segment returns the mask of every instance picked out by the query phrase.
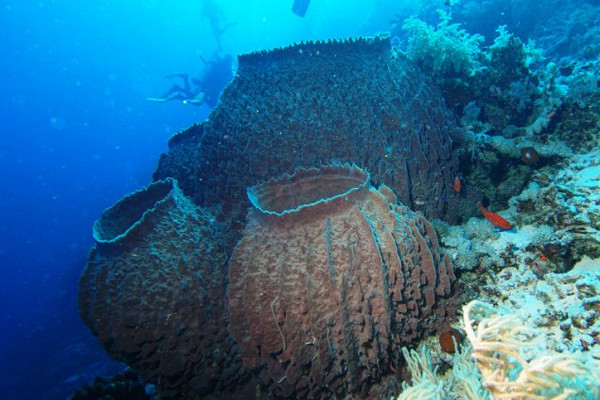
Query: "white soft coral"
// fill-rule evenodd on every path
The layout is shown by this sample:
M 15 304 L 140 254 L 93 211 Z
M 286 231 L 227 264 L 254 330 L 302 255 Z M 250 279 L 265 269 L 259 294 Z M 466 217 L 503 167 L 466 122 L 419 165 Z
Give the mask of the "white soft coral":
M 585 395 L 577 398 L 588 398 L 588 394 L 583 391 L 590 391 L 589 396 L 600 396 L 600 389 L 593 375 L 600 367 L 598 361 L 590 360 L 584 365 L 582 353 L 559 354 L 550 351 L 545 355 L 527 361 L 521 352 L 523 348 L 531 346 L 534 333 L 530 328 L 525 327 L 517 316 L 501 312 L 489 304 L 475 300 L 466 305 L 463 310 L 463 328 L 473 348 L 473 356 L 484 379 L 483 385 L 491 391 L 495 399 L 530 399 L 537 400 L 550 399 L 559 400 Z

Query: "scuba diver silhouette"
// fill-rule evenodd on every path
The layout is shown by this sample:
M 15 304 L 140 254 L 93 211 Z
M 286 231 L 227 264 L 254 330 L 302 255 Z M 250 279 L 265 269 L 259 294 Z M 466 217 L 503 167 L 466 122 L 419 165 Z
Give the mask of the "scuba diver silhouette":
M 216 53 L 207 61 L 201 56 L 199 56 L 205 67 L 199 78 L 190 78 L 189 74 L 185 73 L 167 75 L 165 79 L 180 78 L 182 83 L 173 84 L 160 98 L 147 98 L 147 100 L 156 102 L 181 101 L 185 104 L 190 104 L 199 106 L 205 104 L 212 108 L 216 106 L 221 92 L 233 77 L 233 57 L 230 55 L 221 56 Z
M 235 22 L 224 23 L 224 15 L 222 10 L 220 6 L 213 0 L 204 0 L 202 10 L 202 17 L 208 19 L 213 36 L 217 45 L 217 52 L 221 52 L 222 48 L 221 38 L 227 29 L 236 24 Z

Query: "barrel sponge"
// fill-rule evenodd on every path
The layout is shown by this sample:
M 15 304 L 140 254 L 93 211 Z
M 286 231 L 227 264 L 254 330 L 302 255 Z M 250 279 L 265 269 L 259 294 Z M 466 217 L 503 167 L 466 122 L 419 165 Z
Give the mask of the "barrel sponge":
M 350 394 L 363 394 L 399 363 L 400 348 L 439 328 L 453 312 L 451 297 L 456 279 L 449 258 L 443 254 L 433 227 L 419 212 L 414 212 L 398 202 L 392 190 L 385 186 L 371 188 L 369 173 L 355 165 L 335 164 L 318 168 L 298 169 L 291 175 L 285 175 L 250 188 L 247 193 L 254 207 L 248 212 L 247 224 L 230 260 L 228 295 L 231 333 L 240 345 L 243 361 L 277 396 L 285 398 L 342 398 Z
M 221 229 L 211 213 L 196 206 L 184 196 L 173 178 L 154 183 L 124 198 L 105 211 L 94 227 L 95 246 L 91 251 L 79 284 L 79 304 L 81 317 L 111 357 L 127 364 L 147 381 L 157 384 L 163 398 L 197 398 L 225 390 L 244 378 L 239 352 L 227 329 L 228 320 L 224 307 L 226 254 L 222 246 Z
M 335 41 L 299 43 L 288 47 L 240 55 L 237 75 L 223 92 L 220 103 L 203 124 L 194 126 L 174 137 L 169 143 L 169 152 L 161 157 L 154 179 L 172 176 L 181 181 L 184 192 L 202 206 L 217 206 L 234 221 L 242 221 L 249 206 L 245 191 L 247 187 L 293 170 L 296 166 L 317 167 L 324 163 L 351 162 L 369 170 L 374 183 L 388 185 L 404 204 L 430 218 L 438 218 L 456 222 L 459 197 L 452 187 L 458 168 L 458 159 L 452 148 L 451 136 L 456 127 L 438 89 L 410 60 L 392 50 L 389 34 L 374 37 Z M 190 160 L 194 166 L 194 173 L 190 173 Z

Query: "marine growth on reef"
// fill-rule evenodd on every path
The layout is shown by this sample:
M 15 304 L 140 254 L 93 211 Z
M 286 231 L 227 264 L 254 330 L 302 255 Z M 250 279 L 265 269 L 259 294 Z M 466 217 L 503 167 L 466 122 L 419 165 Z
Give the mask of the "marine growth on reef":
M 152 185 L 124 198 L 104 213 L 94 227 L 95 243 L 80 282 L 79 305 L 83 320 L 111 357 L 128 364 L 145 381 L 156 385 L 163 399 L 298 398 L 388 398 L 409 399 L 444 398 L 453 399 L 530 398 L 598 398 L 600 347 L 600 199 L 600 154 L 594 148 L 598 134 L 598 61 L 556 60 L 543 65 L 540 50 L 500 26 L 491 45 L 451 22 L 451 14 L 445 10 L 437 27 L 412 17 L 403 25 L 409 37 L 406 52 L 392 48 L 389 35 L 343 41 L 312 42 L 239 56 L 239 71 L 206 121 L 174 136 L 159 162 Z M 465 304 L 462 325 L 452 320 L 459 303 Z

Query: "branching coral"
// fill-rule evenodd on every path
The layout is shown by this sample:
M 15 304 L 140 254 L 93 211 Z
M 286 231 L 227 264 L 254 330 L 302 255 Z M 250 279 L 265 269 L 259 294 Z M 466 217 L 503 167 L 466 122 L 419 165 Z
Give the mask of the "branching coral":
M 422 346 L 420 351 L 403 349 L 403 354 L 412 377 L 412 385 L 403 384 L 403 391 L 396 400 L 429 399 L 494 400 L 539 400 L 598 399 L 600 395 L 600 364 L 587 353 L 559 353 L 540 345 L 541 334 L 526 325 L 517 315 L 502 311 L 489 304 L 476 300 L 464 306 L 463 327 L 469 341 L 452 358 L 453 370 L 445 376 L 438 374 L 438 367 L 433 365 L 431 355 L 426 345 Z
M 473 347 L 473 355 L 484 378 L 484 386 L 492 392 L 495 399 L 567 399 L 576 394 L 580 398 L 593 398 L 598 395 L 598 388 L 593 383 L 592 369 L 599 367 L 592 365 L 584 365 L 580 354 L 550 354 L 528 361 L 523 355 L 522 348 L 533 346 L 534 332 L 525 326 L 516 315 L 504 314 L 490 305 L 476 300 L 464 307 L 463 327 L 467 336 Z

